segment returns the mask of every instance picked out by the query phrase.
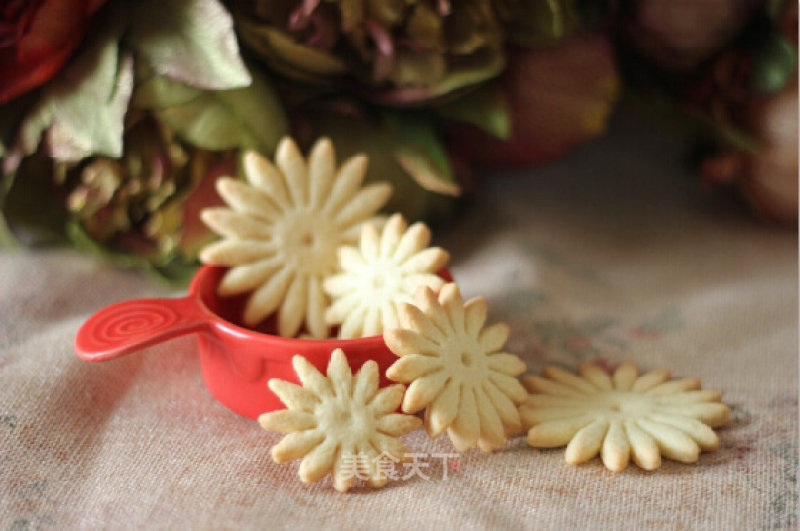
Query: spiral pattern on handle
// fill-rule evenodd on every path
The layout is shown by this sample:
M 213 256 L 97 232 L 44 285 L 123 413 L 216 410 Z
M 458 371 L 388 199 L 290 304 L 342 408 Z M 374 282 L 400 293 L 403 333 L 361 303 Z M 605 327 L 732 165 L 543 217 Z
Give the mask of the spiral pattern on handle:
M 109 308 L 104 312 L 92 323 L 91 332 L 92 339 L 99 346 L 114 346 L 142 335 L 152 335 L 160 332 L 174 325 L 180 320 L 180 316 L 168 307 L 160 304 L 146 302 L 142 302 L 135 305 L 128 304 L 115 308 Z

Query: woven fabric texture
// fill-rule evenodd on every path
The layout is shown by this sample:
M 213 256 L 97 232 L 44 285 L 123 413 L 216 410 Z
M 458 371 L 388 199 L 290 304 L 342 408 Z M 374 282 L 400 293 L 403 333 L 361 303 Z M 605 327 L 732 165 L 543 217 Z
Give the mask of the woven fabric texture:
M 497 176 L 447 229 L 434 231 L 434 242 L 452 251 L 452 270 L 465 296 L 485 295 L 489 306 L 489 322 L 508 321 L 512 330 L 507 349 L 521 356 L 534 374 L 550 362 L 573 370 L 582 360 L 600 358 L 611 365 L 631 358 L 643 371 L 668 366 L 675 376 L 700 377 L 705 388 L 719 389 L 732 409 L 731 424 L 720 430 L 721 448 L 689 466 L 668 461 L 652 474 L 631 466 L 620 474 L 605 470 L 598 459 L 576 468 L 565 463 L 562 450 L 534 450 L 520 436 L 492 455 L 473 450 L 457 457 L 447 437 L 429 440 L 420 429 L 403 439 L 420 457 L 422 471 L 375 492 L 365 487 L 340 495 L 327 480 L 309 487 L 297 481 L 297 464 L 273 465 L 268 450 L 281 438 L 219 405 L 205 389 L 193 337 L 181 338 L 108 363 L 88 364 L 73 356 L 73 341 L 80 324 L 102 306 L 125 299 L 172 295 L 138 273 L 118 270 L 67 251 L 0 253 L 0 528 L 173 528 L 210 529 L 332 526 L 346 528 L 589 528 L 742 529 L 796 528 L 798 445 L 798 288 L 796 235 L 762 225 L 725 199 L 708 196 L 679 163 L 683 148 L 623 120 L 612 135 L 577 152 L 571 158 L 529 175 Z

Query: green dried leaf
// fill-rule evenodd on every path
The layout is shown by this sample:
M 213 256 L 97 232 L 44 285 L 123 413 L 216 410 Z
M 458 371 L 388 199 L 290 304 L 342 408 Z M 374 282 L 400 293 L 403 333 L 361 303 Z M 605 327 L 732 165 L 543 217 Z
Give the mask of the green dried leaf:
M 396 106 L 406 106 L 443 97 L 456 91 L 481 83 L 498 76 L 504 70 L 506 62 L 505 57 L 501 53 L 488 52 L 472 59 L 464 61 L 457 66 L 450 67 L 445 75 L 437 82 L 426 87 L 412 86 L 394 88 L 383 91 L 378 91 L 370 95 L 370 99 L 378 103 Z
M 369 158 L 367 182 L 386 181 L 393 185 L 393 193 L 388 203 L 383 210 L 387 212 L 401 212 L 410 220 L 424 219 L 432 222 L 450 215 L 456 202 L 453 197 L 431 192 L 422 187 L 403 167 L 397 157 L 398 146 L 404 141 L 382 124 L 326 112 L 314 112 L 310 116 L 310 128 L 314 136 L 329 136 L 336 147 L 337 160 L 342 161 L 349 157 L 358 153 L 365 153 Z
M 34 93 L 29 93 L 16 99 L 11 103 L 0 105 L 0 160 L 4 158 L 9 152 L 13 145 L 14 138 L 18 127 L 24 115 L 35 100 Z M 0 171 L 0 175 L 4 172 Z
M 9 249 L 18 249 L 22 247 L 22 245 L 14 235 L 9 226 L 1 209 L 0 212 L 0 248 Z
M 0 214 L 4 218 L 9 234 L 14 230 L 23 229 L 27 237 L 26 240 L 33 244 L 43 244 L 64 243 L 64 228 L 68 218 L 68 213 L 59 199 L 59 195 L 52 177 L 53 165 L 51 160 L 41 156 L 26 158 L 18 168 L 16 176 L 7 192 L 0 196 Z
M 332 54 L 316 48 L 299 44 L 279 30 L 264 24 L 259 24 L 246 17 L 241 17 L 237 22 L 237 27 L 244 44 L 258 56 L 266 57 L 301 75 L 305 73 L 307 77 L 312 78 L 316 76 L 339 76 L 347 73 L 348 67 L 343 61 Z
M 131 106 L 143 109 L 157 110 L 188 103 L 202 94 L 202 90 L 189 86 L 149 72 L 150 73 L 138 75 L 131 101 Z M 137 70 L 141 66 L 137 63 Z
M 752 81 L 753 88 L 761 94 L 768 95 L 777 93 L 796 77 L 795 71 L 797 59 L 795 49 L 788 41 L 777 33 L 773 33 L 764 37 L 755 52 L 755 60 Z
M 231 16 L 218 0 L 128 0 L 122 13 L 130 18 L 131 24 L 126 39 L 134 50 L 158 73 L 191 86 L 208 89 L 230 89 L 249 85 L 251 78 L 240 56 Z
M 532 47 L 541 47 L 550 46 L 570 35 L 580 25 L 579 2 L 575 0 L 496 0 L 495 7 L 511 42 L 520 45 Z M 595 1 L 590 7 L 597 9 Z
M 144 270 L 157 280 L 171 287 L 182 287 L 188 284 L 197 268 L 197 263 L 181 261 L 178 256 L 161 257 L 158 263 L 154 263 L 151 258 L 139 255 L 116 252 L 103 246 L 94 240 L 76 220 L 71 220 L 66 226 L 66 235 L 75 248 L 96 256 L 101 259 L 116 267 Z
M 197 91 L 195 97 L 179 105 L 161 107 L 170 102 L 173 95 L 173 89 L 181 91 L 185 89 L 175 89 L 175 83 L 163 79 L 158 82 L 162 89 L 150 91 L 144 100 L 153 105 L 155 115 L 185 141 L 198 147 L 215 151 L 236 148 L 250 148 L 265 153 L 272 153 L 281 137 L 287 133 L 288 123 L 282 106 L 268 79 L 260 73 L 253 72 L 253 83 L 247 88 L 218 91 Z
M 469 123 L 500 139 L 506 140 L 509 136 L 511 129 L 510 111 L 506 100 L 499 86 L 491 84 L 479 88 L 455 100 L 443 104 L 435 109 L 440 116 L 451 120 Z
M 46 148 L 49 155 L 59 160 L 76 160 L 95 154 L 118 157 L 122 154 L 123 121 L 132 90 L 133 82 L 132 58 L 128 54 L 120 53 L 118 45 L 118 30 L 109 27 L 95 42 L 89 44 L 84 52 L 57 78 L 45 87 L 40 98 L 22 122 L 14 150 L 21 156 L 31 155 L 37 150 L 42 137 L 47 132 L 48 142 Z
M 400 112 L 385 111 L 383 115 L 383 123 L 386 130 L 396 138 L 396 146 L 394 150 L 394 157 L 407 173 L 423 188 L 432 192 L 454 196 L 460 195 L 460 187 L 456 181 L 446 152 L 437 135 L 431 119 L 425 114 L 408 111 Z

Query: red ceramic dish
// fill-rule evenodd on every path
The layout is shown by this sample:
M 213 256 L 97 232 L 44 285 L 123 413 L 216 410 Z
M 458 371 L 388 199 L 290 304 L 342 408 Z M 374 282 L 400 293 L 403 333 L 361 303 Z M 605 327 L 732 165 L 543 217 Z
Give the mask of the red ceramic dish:
M 255 420 L 260 414 L 285 407 L 266 386 L 271 377 L 299 383 L 291 364 L 292 356 L 301 354 L 324 373 L 332 351 L 337 348 L 343 349 L 354 372 L 367 360 L 375 360 L 379 367 L 382 385 L 386 385 L 385 371 L 397 358 L 386 346 L 381 336 L 347 340 L 311 340 L 286 338 L 244 328 L 233 322 L 240 313 L 243 298 L 218 298 L 216 288 L 225 268 L 206 266 L 199 268 L 190 286 L 188 296 L 175 299 L 166 298 L 125 301 L 102 309 L 86 321 L 78 332 L 75 342 L 75 352 L 81 359 L 92 362 L 107 361 L 182 335 L 197 333 L 202 370 L 207 388 L 218 401 L 235 412 Z M 442 277 L 450 280 L 449 274 L 443 272 Z

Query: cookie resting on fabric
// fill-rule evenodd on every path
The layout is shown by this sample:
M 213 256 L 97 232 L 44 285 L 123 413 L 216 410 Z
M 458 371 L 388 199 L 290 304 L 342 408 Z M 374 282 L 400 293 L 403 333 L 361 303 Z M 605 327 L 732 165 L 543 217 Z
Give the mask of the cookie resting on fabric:
M 612 471 L 620 471 L 626 468 L 631 458 L 639 467 L 652 471 L 661 465 L 661 456 L 684 463 L 697 462 L 701 451 L 712 451 L 718 448 L 719 440 L 712 428 L 721 426 L 729 420 L 730 409 L 720 402 L 721 394 L 717 391 L 700 389 L 700 381 L 692 378 L 670 380 L 670 371 L 663 369 L 640 375 L 632 362 L 622 363 L 611 375 L 595 364 L 585 362 L 579 366 L 578 375 L 553 366 L 545 367 L 541 376 L 525 376 L 522 383 L 532 393 L 520 409 L 521 420 L 528 430 L 527 442 L 534 447 L 547 448 L 566 446 L 565 459 L 569 464 L 581 464 L 600 454 L 603 464 Z

